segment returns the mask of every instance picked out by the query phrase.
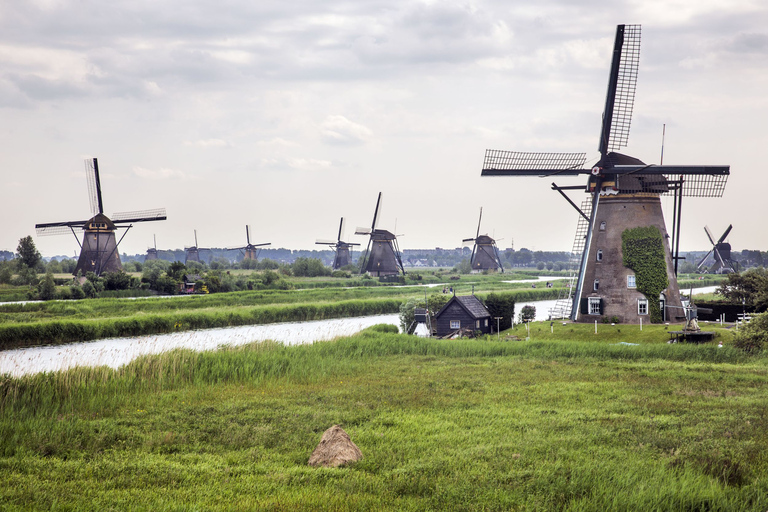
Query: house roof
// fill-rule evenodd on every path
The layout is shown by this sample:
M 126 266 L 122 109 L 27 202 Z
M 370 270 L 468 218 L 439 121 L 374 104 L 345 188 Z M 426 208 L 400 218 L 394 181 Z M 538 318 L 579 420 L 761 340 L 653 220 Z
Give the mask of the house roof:
M 451 304 L 455 302 L 461 306 L 466 312 L 476 319 L 490 317 L 490 313 L 476 296 L 472 295 L 467 296 L 453 296 L 436 315 L 439 317 Z

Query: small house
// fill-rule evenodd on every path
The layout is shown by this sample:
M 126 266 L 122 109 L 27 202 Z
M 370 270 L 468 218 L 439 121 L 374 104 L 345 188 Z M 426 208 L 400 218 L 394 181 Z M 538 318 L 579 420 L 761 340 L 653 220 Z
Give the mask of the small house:
M 436 321 L 436 336 L 443 337 L 459 331 L 470 332 L 480 332 L 488 335 L 491 331 L 491 315 L 480 300 L 474 295 L 467 296 L 455 296 L 451 298 L 439 312 L 435 315 Z

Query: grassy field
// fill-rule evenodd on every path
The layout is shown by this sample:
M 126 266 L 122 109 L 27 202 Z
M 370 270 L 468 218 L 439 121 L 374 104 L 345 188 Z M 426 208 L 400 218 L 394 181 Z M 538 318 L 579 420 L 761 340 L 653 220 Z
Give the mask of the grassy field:
M 425 340 L 372 328 L 356 336 L 307 346 L 286 347 L 268 343 L 204 353 L 181 351 L 143 358 L 119 370 L 95 368 L 0 381 L 0 510 L 729 510 L 762 510 L 768 509 L 768 402 L 764 390 L 768 365 L 767 356 L 748 356 L 730 346 L 730 331 L 721 330 L 715 344 L 669 346 L 664 326 L 611 326 L 567 325 L 533 324 L 530 341 L 503 341 L 508 335 L 523 337 L 523 329 L 480 340 L 462 341 Z M 364 453 L 364 459 L 350 468 L 312 469 L 306 463 L 323 430 L 340 423 Z

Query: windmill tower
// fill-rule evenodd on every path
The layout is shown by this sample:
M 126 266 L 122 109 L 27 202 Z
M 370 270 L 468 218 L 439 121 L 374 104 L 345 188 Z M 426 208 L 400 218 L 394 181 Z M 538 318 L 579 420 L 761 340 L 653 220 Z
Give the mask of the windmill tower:
M 198 246 L 197 234 L 196 229 L 194 230 L 195 246 L 185 247 L 185 265 L 191 261 L 201 263 L 200 254 L 203 251 L 210 251 L 210 248 L 202 248 Z
M 585 169 L 586 153 L 527 153 L 487 150 L 482 172 L 482 176 L 588 176 L 586 191 L 590 198 L 579 208 L 563 191 L 584 188 L 580 186 L 559 187 L 554 182 L 551 187 L 565 197 L 582 218 L 574 247 L 581 257 L 576 285 L 572 287 L 565 314 L 575 321 L 593 321 L 603 316 L 617 316 L 622 322 L 637 323 L 650 312 L 658 320 L 680 320 L 682 308 L 676 277 L 679 243 L 680 220 L 683 197 L 721 197 L 731 170 L 728 166 L 691 166 L 646 164 L 636 158 L 615 152 L 627 145 L 637 78 L 641 29 L 639 25 L 618 25 L 616 34 L 599 144 L 600 160 L 594 165 Z M 637 289 L 646 289 L 647 283 L 638 283 L 635 271 L 624 265 L 623 236 L 625 232 L 630 236 L 635 228 L 647 228 L 649 239 L 658 236 L 659 251 L 663 251 L 664 269 L 653 267 L 660 272 L 665 272 L 668 285 L 658 296 L 646 296 Z M 662 211 L 660 195 L 674 194 L 672 241 L 670 245 Z
M 268 246 L 272 244 L 269 243 L 252 244 L 250 240 L 250 225 L 246 225 L 246 245 L 239 247 L 227 247 L 227 250 L 240 250 L 243 254 L 243 259 L 253 260 L 257 260 L 260 251 L 259 247 Z
M 156 260 L 158 259 L 158 255 L 156 245 L 156 237 L 157 236 L 153 235 L 153 241 L 154 243 L 153 247 L 147 249 L 147 253 L 145 257 L 145 262 L 147 261 Z
M 361 259 L 361 273 L 368 272 L 371 276 L 378 277 L 390 275 L 405 274 L 396 237 L 392 232 L 377 228 L 382 202 L 382 193 L 380 192 L 378 197 L 371 228 L 357 227 L 355 235 L 369 235 L 370 237 L 366 250 Z
M 481 206 L 476 236 L 477 237 L 464 239 L 463 243 L 468 245 L 469 241 L 474 244 L 471 259 L 471 266 L 472 272 L 480 272 L 494 270 L 498 270 L 503 273 L 503 267 L 501 263 L 498 250 L 495 239 L 487 235 L 480 235 L 480 228 L 482 217 L 482 208 Z
M 133 224 L 141 222 L 166 220 L 166 213 L 164 208 L 140 211 L 117 213 L 108 218 L 104 213 L 98 163 L 97 158 L 84 160 L 92 217 L 84 221 L 71 221 L 36 224 L 36 231 L 39 236 L 60 234 L 72 232 L 81 248 L 79 258 L 74 274 L 92 272 L 98 275 L 108 272 L 113 272 L 123 269 L 117 247 Z M 118 241 L 116 237 L 117 229 L 126 229 Z M 77 234 L 76 228 L 83 231 L 82 244 Z
M 719 274 L 736 272 L 736 266 L 731 258 L 731 245 L 724 241 L 732 229 L 732 225 L 729 225 L 725 232 L 721 236 L 716 243 L 710 231 L 707 226 L 703 227 L 713 248 L 701 259 L 697 266 L 697 270 L 701 270 L 709 256 L 714 253 L 715 262 L 713 266 L 709 271 Z
M 358 246 L 361 244 L 355 243 L 349 243 L 342 241 L 344 234 L 345 221 L 343 216 L 340 221 L 339 230 L 337 238 L 337 241 L 327 240 L 316 240 L 316 244 L 327 245 L 335 249 L 335 255 L 332 267 L 335 270 L 339 269 L 350 264 L 351 263 L 350 252 L 350 248 L 353 246 Z

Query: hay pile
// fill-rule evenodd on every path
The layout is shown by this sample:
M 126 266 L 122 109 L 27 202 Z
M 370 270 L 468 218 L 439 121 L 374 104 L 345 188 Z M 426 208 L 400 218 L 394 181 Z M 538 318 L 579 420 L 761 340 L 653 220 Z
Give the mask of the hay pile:
M 320 442 L 311 455 L 308 464 L 311 466 L 336 467 L 353 463 L 363 458 L 362 454 L 360 450 L 352 441 L 348 434 L 338 425 L 334 425 L 324 432 Z

